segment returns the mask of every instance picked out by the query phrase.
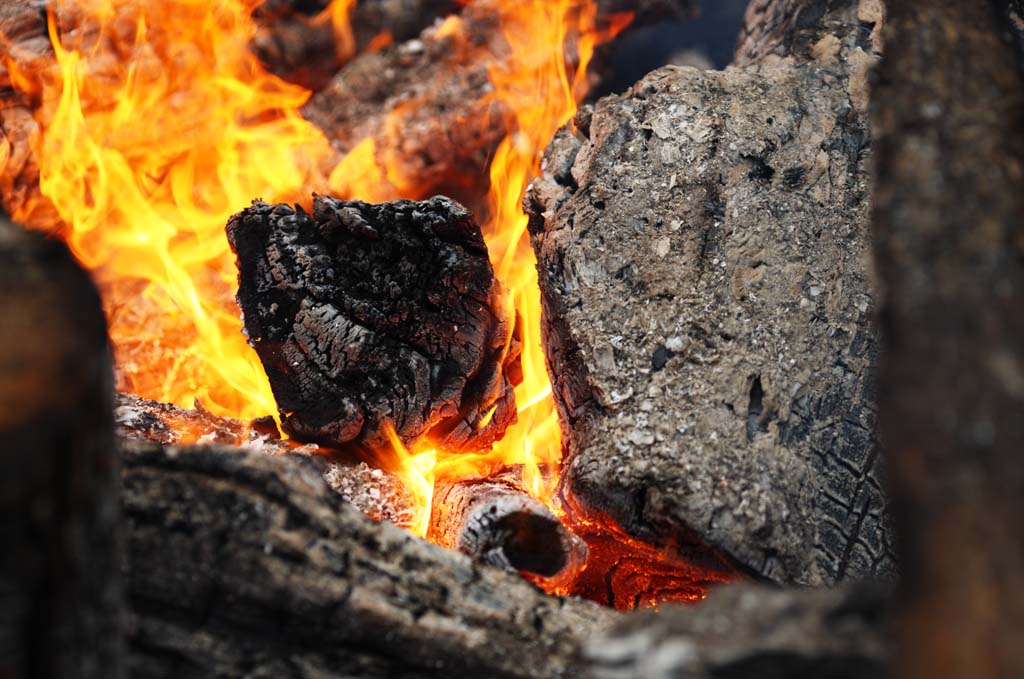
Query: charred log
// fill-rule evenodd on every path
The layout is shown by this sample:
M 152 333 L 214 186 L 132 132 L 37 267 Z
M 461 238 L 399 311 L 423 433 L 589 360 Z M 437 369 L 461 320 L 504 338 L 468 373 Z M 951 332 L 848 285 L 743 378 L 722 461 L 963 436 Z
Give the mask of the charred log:
M 134 621 L 129 638 L 131 675 L 173 679 L 245 675 L 254 669 L 278 679 L 364 677 L 418 678 L 464 676 L 543 678 L 588 676 L 574 656 L 581 640 L 616 615 L 591 603 L 547 597 L 517 575 L 474 564 L 465 556 L 427 543 L 390 525 L 373 523 L 330 491 L 304 458 L 290 459 L 209 447 L 165 448 L 155 444 L 130 444 L 123 456 L 128 545 L 126 576 Z
M 702 605 L 635 614 L 620 621 L 586 642 L 583 652 L 596 679 L 667 679 L 686 677 L 705 679 L 873 679 L 886 675 L 887 663 L 892 651 L 887 616 L 888 588 L 867 583 L 833 590 L 768 589 L 762 586 L 734 585 L 713 592 Z
M 121 676 L 120 605 L 118 546 L 117 471 L 111 416 L 112 368 L 105 323 L 97 290 L 63 244 L 25 231 L 0 216 L 0 411 L 0 607 L 0 676 L 13 679 L 32 678 L 116 679 Z
M 387 44 L 412 39 L 437 19 L 456 12 L 461 7 L 456 0 L 359 0 L 350 13 L 351 45 L 339 45 L 328 17 L 321 14 L 327 9 L 329 2 L 296 2 L 292 0 L 271 0 L 258 7 L 254 14 L 261 28 L 253 40 L 252 48 L 268 70 L 289 81 L 317 91 L 325 86 L 343 63 L 372 46 L 376 42 Z
M 367 464 L 364 460 L 310 444 L 303 445 L 281 438 L 273 418 L 262 418 L 248 422 L 217 416 L 200 407 L 190 410 L 126 394 L 118 394 L 114 408 L 115 430 L 119 438 L 168 444 L 212 444 L 243 447 L 250 451 L 273 455 L 306 455 L 318 469 L 329 486 L 367 516 L 376 521 L 388 521 L 402 527 L 411 527 L 417 518 L 413 500 L 399 478 L 390 472 Z
M 777 581 L 816 584 L 893 571 L 894 557 L 881 487 L 872 380 L 877 355 L 868 264 L 867 75 L 875 57 L 865 49 L 858 21 L 834 21 L 809 56 L 773 58 L 721 72 L 669 67 L 652 73 L 624 95 L 606 98 L 578 117 L 576 129 L 562 131 L 546 153 L 544 173 L 527 197 L 544 305 L 544 339 L 568 449 L 564 484 L 580 504 L 608 515 L 634 538 L 685 544 L 694 532 L 760 575 Z
M 246 331 L 265 368 L 279 406 L 284 430 L 296 439 L 331 446 L 351 444 L 378 450 L 390 447 L 389 426 L 407 443 L 423 437 L 446 450 L 487 449 L 516 417 L 514 387 L 521 379 L 518 332 L 493 272 L 479 228 L 462 206 L 440 196 L 424 202 L 401 201 L 376 205 L 315 196 L 312 216 L 284 205 L 273 206 L 259 202 L 232 218 L 226 230 L 239 265 L 239 305 L 243 312 Z
M 524 17 L 501 0 L 476 0 L 446 26 L 429 28 L 416 39 L 373 54 L 362 54 L 337 73 L 330 84 L 310 99 L 303 114 L 324 131 L 343 153 L 365 140 L 373 140 L 376 164 L 384 169 L 401 194 L 425 196 L 435 192 L 467 194 L 466 187 L 478 187 L 496 147 L 511 127 L 508 111 L 489 94 L 493 91 L 489 70 L 505 63 L 510 55 L 505 33 L 526 30 Z M 696 4 L 688 0 L 598 0 L 598 19 L 604 24 L 623 12 L 633 12 L 635 26 L 671 17 L 692 16 Z
M 944 0 L 925 4 L 891 0 L 885 54 L 873 100 L 873 120 L 877 134 L 874 230 L 878 268 L 884 293 L 880 318 L 885 350 L 880 383 L 882 430 L 892 469 L 892 493 L 905 571 L 897 675 L 911 679 L 930 676 L 986 678 L 1017 676 L 1024 671 L 1024 536 L 1018 528 L 1024 513 L 1024 277 L 1024 91 L 1012 48 L 1003 41 L 996 11 L 1001 4 L 979 0 Z
M 553 583 L 570 581 L 586 561 L 586 546 L 581 540 L 567 530 L 551 510 L 528 494 L 510 473 L 484 480 L 474 480 L 440 484 L 435 489 L 431 521 L 430 540 L 450 549 L 456 549 L 483 563 L 520 572 Z

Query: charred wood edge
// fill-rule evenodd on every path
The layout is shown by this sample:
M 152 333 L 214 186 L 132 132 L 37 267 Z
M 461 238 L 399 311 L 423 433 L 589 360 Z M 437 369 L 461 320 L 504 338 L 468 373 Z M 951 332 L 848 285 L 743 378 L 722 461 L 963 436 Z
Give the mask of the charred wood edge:
M 469 201 L 473 194 L 466 186 L 477 187 L 496 148 L 509 129 L 510 119 L 500 103 L 486 98 L 492 89 L 488 73 L 489 64 L 503 60 L 507 49 L 503 32 L 497 21 L 500 5 L 496 0 L 475 0 L 460 13 L 461 25 L 456 35 L 440 35 L 431 26 L 415 39 L 391 46 L 379 52 L 361 54 L 343 67 L 326 87 L 313 96 L 304 108 L 304 116 L 323 130 L 343 155 L 368 138 L 374 141 L 378 167 L 399 172 L 400 178 L 413 183 L 420 197 L 441 191 Z M 691 0 L 596 0 L 599 21 L 605 22 L 615 15 L 631 11 L 635 14 L 632 26 L 694 15 L 697 7 Z
M 274 677 L 431 677 L 474 676 L 547 678 L 587 676 L 576 656 L 580 642 L 597 628 L 614 620 L 616 614 L 588 602 L 546 596 L 516 575 L 470 562 L 469 557 L 432 545 L 388 524 L 375 524 L 330 491 L 306 458 L 265 456 L 222 447 L 175 447 L 129 442 L 123 452 L 124 509 L 127 522 L 127 584 L 134 625 L 129 640 L 131 670 L 138 675 L 156 678 L 239 676 L 256 667 Z
M 327 2 L 279 2 L 272 0 L 257 8 L 255 15 L 260 28 L 252 43 L 252 49 L 270 72 L 315 91 L 323 88 L 342 64 L 354 56 L 340 54 L 330 21 L 314 21 L 315 17 L 327 8 Z M 360 0 L 351 11 L 350 20 L 355 55 L 364 52 L 376 39 L 386 39 L 388 43 L 405 41 L 413 38 L 439 18 L 457 12 L 460 6 L 455 0 Z
M 258 202 L 231 218 L 227 226 L 228 239 L 237 259 L 239 279 L 238 303 L 243 312 L 246 332 L 266 371 L 281 413 L 283 430 L 297 440 L 329 446 L 353 445 L 376 451 L 391 449 L 390 427 L 406 445 L 423 438 L 446 450 L 470 452 L 488 449 L 516 418 L 514 387 L 521 381 L 520 346 L 515 320 L 508 318 L 504 290 L 494 276 L 482 234 L 467 209 L 440 195 L 422 203 L 405 200 L 375 204 L 314 195 L 312 216 L 300 208 Z
M 0 596 L 0 675 L 11 678 L 34 677 L 116 678 L 122 676 L 120 634 L 121 591 L 119 585 L 117 479 L 111 412 L 113 374 L 105 322 L 96 288 L 62 243 L 19 228 L 0 215 L 0 390 Z
M 600 679 L 657 679 L 673 677 L 784 677 L 788 679 L 873 679 L 884 675 L 892 648 L 888 630 L 888 586 L 871 583 L 858 583 L 833 589 L 776 589 L 746 584 L 733 585 L 716 590 L 700 606 L 632 614 L 585 643 L 583 653 L 594 676 Z
M 529 495 L 517 480 L 512 470 L 486 479 L 439 483 L 435 488 L 430 525 L 431 541 L 451 549 L 456 549 L 483 563 L 524 573 L 552 586 L 568 585 L 586 561 L 587 551 L 585 543 L 567 529 L 546 506 Z
M 876 176 L 874 227 L 877 267 L 884 293 L 880 319 L 884 348 L 880 390 L 882 432 L 892 470 L 891 488 L 904 569 L 896 676 L 912 679 L 929 676 L 988 678 L 1020 675 L 1024 665 L 1024 537 L 1019 528 L 1024 512 L 1024 375 L 1024 124 L 1024 93 L 1012 49 L 999 37 L 998 9 L 988 0 L 939 0 L 927 3 L 890 0 L 885 60 L 878 74 L 873 100 Z

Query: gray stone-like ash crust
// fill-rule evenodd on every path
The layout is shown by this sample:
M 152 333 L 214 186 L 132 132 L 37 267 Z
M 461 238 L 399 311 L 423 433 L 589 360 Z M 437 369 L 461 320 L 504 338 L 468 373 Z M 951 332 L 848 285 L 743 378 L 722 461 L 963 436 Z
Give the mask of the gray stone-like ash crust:
M 568 447 L 566 483 L 579 500 L 605 511 L 638 538 L 680 540 L 692 531 L 774 581 L 817 584 L 891 571 L 895 564 L 880 481 L 872 378 L 877 356 L 869 275 L 869 196 L 866 76 L 875 57 L 864 51 L 862 34 L 825 34 L 811 49 L 812 61 L 770 55 L 756 63 L 719 72 L 670 67 L 652 73 L 624 95 L 608 97 L 578 117 L 576 130 L 562 130 L 546 153 L 544 171 L 526 197 L 545 306 L 545 341 Z

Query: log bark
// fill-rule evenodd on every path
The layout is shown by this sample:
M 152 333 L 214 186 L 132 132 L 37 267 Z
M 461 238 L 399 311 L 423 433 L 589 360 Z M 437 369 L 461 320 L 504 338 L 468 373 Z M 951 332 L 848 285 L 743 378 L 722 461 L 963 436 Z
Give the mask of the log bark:
M 459 550 L 482 563 L 517 571 L 552 586 L 569 584 L 586 562 L 587 552 L 585 543 L 570 532 L 546 506 L 530 496 L 510 474 L 498 475 L 487 479 L 438 484 L 435 488 L 430 525 L 430 541 L 447 548 Z
M 874 303 L 869 281 L 867 76 L 876 56 L 865 50 L 859 21 L 832 21 L 807 58 L 774 55 L 722 72 L 670 67 L 653 72 L 624 95 L 605 98 L 558 136 L 545 155 L 544 173 L 527 197 L 544 306 L 544 340 L 567 447 L 563 490 L 584 505 L 608 515 L 631 535 L 654 543 L 687 544 L 694 533 L 757 573 L 775 581 L 817 584 L 891 571 L 895 562 L 880 480 L 873 384 L 877 347 L 872 321 Z
M 889 589 L 864 583 L 832 590 L 773 589 L 746 584 L 717 589 L 700 606 L 671 608 L 631 615 L 586 642 L 582 651 L 597 679 L 671 679 L 681 677 L 708 679 L 875 679 L 885 675 L 892 650 L 887 617 Z
M 580 641 L 616 615 L 591 603 L 547 597 L 517 575 L 472 563 L 468 557 L 431 545 L 387 524 L 375 524 L 332 493 L 305 458 L 282 458 L 213 447 L 165 447 L 155 444 L 129 444 L 124 453 L 124 481 L 128 544 L 126 575 L 134 624 L 128 640 L 132 676 L 175 679 L 238 676 L 293 678 L 490 676 L 543 678 L 588 676 L 575 656 Z
M 0 621 L 0 676 L 13 679 L 31 678 L 104 679 L 122 677 L 118 543 L 117 481 L 111 416 L 112 368 L 105 323 L 97 290 L 63 244 L 21 229 L 0 215 L 0 381 Z
M 265 367 L 279 407 L 284 431 L 296 439 L 331 446 L 353 444 L 375 451 L 391 447 L 388 426 L 407 444 L 422 438 L 449 451 L 487 449 L 516 417 L 514 387 L 521 379 L 519 334 L 499 283 L 495 280 L 481 231 L 464 208 L 441 196 L 422 202 L 401 201 L 376 205 L 314 196 L 313 215 L 283 205 L 273 206 L 258 202 L 232 218 L 226 230 L 239 267 L 239 305 L 243 312 L 245 331 Z
M 879 74 L 873 106 L 876 143 L 875 249 L 883 293 L 880 317 L 885 349 L 880 385 L 882 430 L 892 469 L 892 492 L 905 572 L 897 676 L 909 679 L 928 676 L 987 678 L 1019 676 L 1024 670 L 1024 538 L 1018 527 L 1024 514 L 1024 334 L 1024 108 L 1024 86 L 1011 48 L 1002 39 L 996 4 L 978 0 L 943 0 L 926 4 L 890 0 L 885 61 Z

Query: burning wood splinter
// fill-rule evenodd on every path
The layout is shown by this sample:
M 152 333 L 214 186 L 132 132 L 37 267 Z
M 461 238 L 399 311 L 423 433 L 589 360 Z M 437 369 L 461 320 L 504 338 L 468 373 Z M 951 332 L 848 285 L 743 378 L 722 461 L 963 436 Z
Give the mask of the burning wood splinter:
M 447 548 L 459 550 L 484 563 L 521 572 L 544 580 L 545 584 L 557 586 L 559 582 L 571 580 L 586 561 L 587 548 L 584 542 L 566 529 L 548 507 L 526 493 L 509 472 L 484 480 L 467 480 L 456 482 L 440 482 L 435 486 L 429 540 Z
M 245 330 L 268 375 L 280 412 L 284 431 L 296 439 L 331 446 L 354 444 L 377 450 L 389 445 L 384 423 L 390 422 L 405 444 L 423 437 L 447 451 L 486 450 L 516 418 L 514 388 L 521 380 L 519 333 L 505 294 L 494 275 L 480 229 L 465 208 L 442 196 L 418 203 L 404 200 L 374 205 L 314 195 L 312 216 L 301 208 L 259 202 L 231 218 L 226 230 L 239 267 L 238 303 L 243 312 Z

